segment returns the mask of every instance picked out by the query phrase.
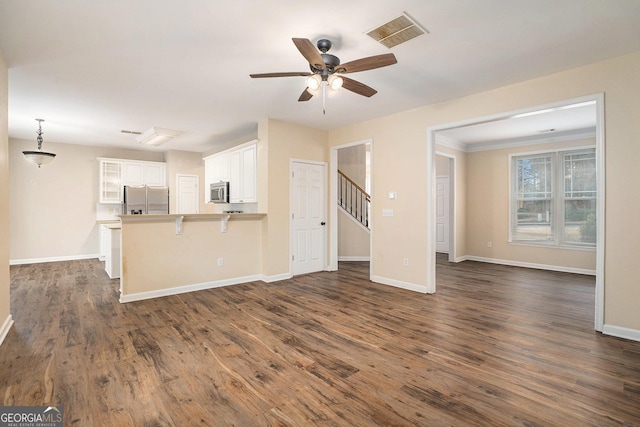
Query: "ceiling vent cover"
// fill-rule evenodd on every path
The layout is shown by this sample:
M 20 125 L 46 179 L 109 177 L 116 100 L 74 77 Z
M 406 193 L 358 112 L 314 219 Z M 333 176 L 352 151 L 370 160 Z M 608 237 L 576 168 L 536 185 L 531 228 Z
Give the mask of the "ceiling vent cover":
M 421 35 L 430 33 L 426 29 L 422 28 L 418 23 L 411 18 L 404 12 L 403 15 L 367 32 L 368 35 L 388 48 L 391 48 Z

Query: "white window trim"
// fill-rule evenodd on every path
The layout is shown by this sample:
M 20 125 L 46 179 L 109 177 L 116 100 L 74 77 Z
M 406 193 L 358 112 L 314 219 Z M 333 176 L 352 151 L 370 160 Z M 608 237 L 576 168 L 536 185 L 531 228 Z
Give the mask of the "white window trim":
M 554 154 L 557 164 L 558 153 L 561 153 L 584 150 L 595 150 L 596 154 L 596 169 L 598 166 L 598 151 L 596 145 L 582 145 L 580 146 L 548 149 L 524 152 L 512 153 L 508 155 L 509 193 L 509 200 L 508 243 L 514 245 L 553 248 L 588 251 L 595 251 L 597 247 L 598 241 L 593 245 L 587 245 L 567 244 L 558 237 L 560 234 L 558 225 L 563 223 L 563 219 L 559 216 L 564 214 L 564 208 L 560 209 L 554 209 L 554 241 L 536 241 L 518 240 L 513 238 L 513 212 L 514 196 L 515 192 L 513 187 L 515 182 L 514 178 L 513 163 L 513 157 L 520 157 L 534 156 L 542 154 Z M 558 180 L 554 178 L 554 191 L 556 191 L 558 186 Z M 553 173 L 555 174 L 558 165 L 554 163 Z M 553 197 L 555 208 L 555 201 L 557 197 Z M 598 193 L 601 189 L 598 184 Z M 599 213 L 597 207 L 595 212 Z M 596 202 L 599 200 L 596 195 Z

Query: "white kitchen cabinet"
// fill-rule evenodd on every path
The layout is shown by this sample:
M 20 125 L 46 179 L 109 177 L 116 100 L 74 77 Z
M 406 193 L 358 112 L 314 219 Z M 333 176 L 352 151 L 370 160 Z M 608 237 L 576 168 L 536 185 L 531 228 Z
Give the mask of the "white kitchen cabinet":
M 166 186 L 166 164 L 158 162 L 151 163 L 151 162 L 144 163 L 144 173 L 145 181 L 146 185 L 151 186 Z
M 256 188 L 256 145 L 253 144 L 244 148 L 230 153 L 229 165 L 230 177 L 229 183 L 230 203 L 248 203 L 257 201 Z
M 124 185 L 139 186 L 143 185 L 154 186 L 166 186 L 166 167 L 165 163 L 155 162 L 125 161 L 123 164 L 124 177 L 123 179 Z
M 105 261 L 108 248 L 108 242 L 109 244 L 108 238 L 109 228 L 103 224 L 100 225 L 99 244 L 100 246 L 99 261 Z
M 128 161 L 123 163 L 123 185 L 132 186 L 141 186 L 145 184 L 144 169 L 144 165 L 139 162 L 130 162 Z
M 137 161 L 122 159 L 98 158 L 99 164 L 99 203 L 112 203 L 119 204 L 123 202 L 123 187 L 126 185 L 133 185 L 166 186 L 166 163 L 158 162 Z
M 230 203 L 244 203 L 257 202 L 256 177 L 256 167 L 257 145 L 255 140 L 237 147 L 204 158 L 205 172 L 205 201 L 210 203 L 210 184 L 221 181 L 229 181 Z
M 123 175 L 123 165 L 122 161 L 109 159 L 99 159 L 99 171 L 100 175 L 99 180 L 99 203 L 122 203 L 123 189 L 122 177 Z

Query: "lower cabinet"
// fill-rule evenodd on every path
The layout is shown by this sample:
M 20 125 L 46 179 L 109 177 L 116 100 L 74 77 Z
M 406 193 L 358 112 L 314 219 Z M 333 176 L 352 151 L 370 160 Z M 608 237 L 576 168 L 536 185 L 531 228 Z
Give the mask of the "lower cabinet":
M 120 278 L 121 265 L 121 228 L 118 226 L 102 225 L 100 233 L 100 248 L 101 246 L 100 260 L 104 255 L 105 266 L 105 270 L 110 279 Z

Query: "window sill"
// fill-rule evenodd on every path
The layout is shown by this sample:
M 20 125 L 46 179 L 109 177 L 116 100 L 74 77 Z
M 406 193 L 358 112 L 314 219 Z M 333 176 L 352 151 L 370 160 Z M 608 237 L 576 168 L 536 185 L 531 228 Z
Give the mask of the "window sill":
M 520 246 L 525 246 L 543 248 L 553 249 L 572 250 L 592 252 L 596 252 L 596 246 L 582 246 L 562 245 L 558 245 L 551 243 L 536 242 L 518 241 L 508 241 L 509 245 Z

